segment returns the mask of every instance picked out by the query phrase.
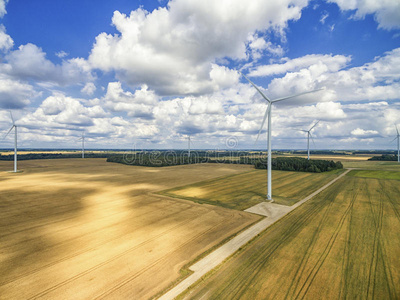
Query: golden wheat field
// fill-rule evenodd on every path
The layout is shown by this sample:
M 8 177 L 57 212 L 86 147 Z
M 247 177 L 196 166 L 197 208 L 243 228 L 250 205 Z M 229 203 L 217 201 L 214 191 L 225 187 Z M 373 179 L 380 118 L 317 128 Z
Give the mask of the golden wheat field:
M 5 172 L 12 168 L 12 162 L 0 162 L 0 299 L 101 299 L 146 299 L 161 291 L 180 277 L 180 269 L 203 252 L 256 221 L 260 217 L 246 213 L 152 194 L 157 191 L 201 181 L 251 170 L 251 166 L 223 165 L 198 165 L 158 168 L 137 167 L 108 163 L 103 159 L 57 159 L 24 161 L 19 163 L 20 174 Z

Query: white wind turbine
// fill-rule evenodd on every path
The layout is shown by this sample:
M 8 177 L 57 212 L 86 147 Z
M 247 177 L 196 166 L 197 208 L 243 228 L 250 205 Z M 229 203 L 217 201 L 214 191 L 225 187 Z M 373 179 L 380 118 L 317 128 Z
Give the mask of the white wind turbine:
M 82 140 L 82 158 L 84 158 L 85 150 L 85 136 L 83 131 L 82 133 L 82 137 L 77 140 Z
M 309 161 L 310 159 L 310 146 L 309 148 L 310 142 L 309 144 L 310 140 L 310 136 L 315 146 L 315 144 L 313 138 L 311 134 L 311 130 L 320 122 L 318 121 L 308 130 L 299 130 L 307 133 L 307 157 Z
M 271 108 L 273 103 L 285 100 L 296 97 L 302 95 L 315 92 L 323 89 L 314 90 L 301 93 L 285 97 L 272 100 L 267 97 L 254 83 L 243 74 L 241 73 L 255 88 L 262 96 L 268 103 L 267 109 L 264 116 L 256 141 L 257 142 L 264 125 L 268 116 L 268 153 L 267 162 L 268 170 L 267 175 L 268 173 L 267 182 L 267 200 L 272 200 L 272 176 L 271 153 Z
M 191 143 L 192 145 L 191 138 L 191 137 L 192 136 L 188 135 L 188 156 L 190 159 L 191 153 Z
M 13 128 L 14 130 L 14 171 L 12 172 L 18 172 L 17 167 L 17 125 L 16 125 L 12 114 L 10 110 L 10 114 L 12 122 L 12 126 L 4 137 L 3 139 L 5 139 L 12 130 Z
M 399 131 L 396 124 L 395 125 L 397 133 L 397 135 L 392 141 L 392 142 L 397 139 L 397 149 L 398 163 L 400 163 L 400 136 Z

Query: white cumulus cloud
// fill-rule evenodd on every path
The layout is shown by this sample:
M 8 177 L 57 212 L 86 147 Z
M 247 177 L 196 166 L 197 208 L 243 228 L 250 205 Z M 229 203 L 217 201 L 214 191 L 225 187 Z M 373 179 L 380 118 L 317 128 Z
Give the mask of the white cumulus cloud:
M 391 29 L 400 28 L 400 1 L 396 0 L 333 0 L 329 0 L 329 2 L 335 3 L 339 6 L 341 10 L 350 10 L 355 11 L 353 18 L 357 19 L 364 18 L 368 14 L 374 14 L 374 17 L 378 24 L 378 28 L 381 28 L 389 30 Z
M 0 18 L 1 18 L 7 13 L 6 9 L 6 5 L 8 2 L 8 0 L 0 0 Z
M 75 58 L 63 61 L 61 65 L 56 65 L 46 58 L 46 53 L 40 48 L 33 44 L 29 43 L 28 44 L 19 46 L 17 50 L 9 52 L 5 57 L 6 62 L 0 66 L 0 71 L 17 78 L 26 80 L 31 79 L 46 82 L 53 82 L 62 85 L 75 84 L 93 80 L 94 76 L 91 72 L 91 68 L 86 60 L 82 58 Z
M 249 2 L 244 2 L 240 0 L 220 1 L 175 0 L 170 1 L 167 8 L 158 8 L 150 13 L 140 8 L 126 15 L 116 11 L 112 19 L 112 23 L 120 33 L 114 35 L 103 33 L 97 36 L 88 60 L 93 67 L 106 71 L 115 71 L 118 78 L 133 87 L 144 83 L 161 95 L 205 94 L 215 90 L 215 86 L 210 78 L 211 65 L 218 60 L 227 57 L 234 59 L 247 59 L 248 55 L 246 49 L 248 34 L 269 29 L 285 28 L 289 20 L 298 20 L 301 15 L 301 9 L 308 4 L 308 0 L 294 0 L 268 1 L 256 0 Z
M 96 87 L 94 83 L 90 82 L 89 82 L 87 83 L 86 83 L 84 87 L 81 90 L 81 92 L 87 95 L 91 96 L 96 91 Z
M 6 30 L 4 26 L 5 25 L 0 25 L 0 50 L 4 51 L 8 51 L 9 50 L 13 47 L 14 43 L 13 39 L 7 34 L 6 35 Z

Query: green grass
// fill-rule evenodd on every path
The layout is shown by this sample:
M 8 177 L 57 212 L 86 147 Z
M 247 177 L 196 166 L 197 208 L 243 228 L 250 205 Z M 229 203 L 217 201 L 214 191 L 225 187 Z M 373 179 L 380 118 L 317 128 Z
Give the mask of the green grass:
M 381 171 L 375 170 L 353 170 L 347 175 L 350 176 L 357 177 L 370 178 L 385 179 L 400 180 L 400 172 L 379 170 Z
M 344 167 L 347 168 L 357 168 L 373 170 L 379 170 L 396 171 L 400 171 L 400 165 L 398 162 L 390 161 L 370 161 L 366 160 L 354 161 L 347 161 L 343 160 L 342 162 Z
M 253 170 L 253 171 L 232 175 L 210 180 L 204 181 L 194 184 L 163 191 L 159 193 L 165 195 L 172 197 L 185 199 L 201 203 L 205 203 L 240 210 L 244 210 L 265 200 L 267 189 L 267 170 Z M 292 205 L 304 198 L 339 175 L 344 170 L 336 170 L 331 172 L 319 173 L 293 172 L 285 171 L 272 171 L 272 185 L 273 189 L 272 194 L 274 201 L 279 204 L 288 205 Z
M 207 276 L 188 292 L 178 298 L 203 299 L 360 299 L 400 299 L 400 262 L 399 258 L 400 240 L 399 230 L 400 226 L 400 186 L 396 180 L 389 180 L 346 176 L 271 226 L 234 255 L 211 274 Z

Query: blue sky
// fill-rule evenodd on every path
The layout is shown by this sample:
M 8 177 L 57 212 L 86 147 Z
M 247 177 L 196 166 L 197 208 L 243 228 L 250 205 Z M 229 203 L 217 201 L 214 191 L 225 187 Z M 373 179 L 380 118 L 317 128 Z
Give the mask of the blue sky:
M 271 97 L 279 97 L 323 87 L 323 91 L 277 104 L 272 108 L 273 149 L 305 149 L 306 137 L 299 129 L 307 129 L 316 121 L 321 120 L 314 131 L 315 149 L 388 149 L 396 147 L 389 142 L 395 134 L 395 124 L 400 124 L 400 7 L 399 1 L 334 0 L 328 1 L 283 0 L 278 3 L 271 1 L 207 1 L 184 0 L 162 1 L 74 1 L 26 1 L 0 0 L 0 129 L 4 134 L 10 126 L 9 109 L 13 112 L 20 128 L 19 143 L 21 147 L 54 148 L 79 148 L 77 139 L 84 130 L 89 148 L 132 148 L 134 143 L 140 148 L 184 148 L 189 133 L 196 148 L 227 149 L 226 141 L 235 139 L 237 149 L 265 148 L 266 136 L 262 136 L 258 145 L 253 145 L 266 108 L 265 102 L 255 90 L 237 71 L 246 74 Z M 10 136 L 1 142 L 0 148 L 13 146 Z

